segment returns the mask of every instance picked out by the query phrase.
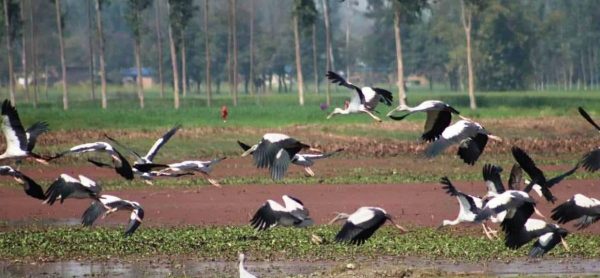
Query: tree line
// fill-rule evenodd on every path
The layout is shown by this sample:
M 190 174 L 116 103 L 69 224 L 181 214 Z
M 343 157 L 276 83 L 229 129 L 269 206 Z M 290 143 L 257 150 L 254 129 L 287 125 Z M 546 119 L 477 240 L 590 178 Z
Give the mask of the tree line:
M 541 0 L 521 1 L 499 0 L 334 0 L 88 0 L 3 0 L 1 18 L 5 26 L 0 33 L 5 44 L 0 57 L 0 79 L 7 87 L 11 101 L 16 102 L 17 77 L 24 78 L 23 91 L 25 101 L 37 106 L 42 78 L 47 83 L 51 70 L 61 79 L 63 108 L 69 108 L 68 68 L 88 68 L 90 83 L 90 99 L 98 100 L 102 108 L 108 108 L 108 84 L 120 82 L 120 71 L 125 68 L 136 68 L 136 92 L 140 108 L 144 107 L 143 67 L 154 69 L 162 98 L 171 87 L 174 108 L 180 108 L 180 97 L 202 93 L 207 105 L 211 107 L 214 94 L 230 93 L 232 105 L 237 105 L 240 92 L 255 96 L 274 91 L 288 92 L 293 83 L 301 106 L 308 91 L 321 94 L 325 85 L 324 101 L 330 104 L 330 82 L 323 82 L 325 71 L 337 71 L 351 79 L 361 75 L 372 82 L 383 82 L 396 85 L 400 103 L 405 102 L 405 76 L 424 75 L 432 84 L 440 84 L 454 90 L 468 92 L 473 110 L 477 105 L 474 92 L 513 90 L 589 90 L 598 88 L 600 12 L 594 0 Z M 100 96 L 96 96 L 96 81 L 100 84 Z

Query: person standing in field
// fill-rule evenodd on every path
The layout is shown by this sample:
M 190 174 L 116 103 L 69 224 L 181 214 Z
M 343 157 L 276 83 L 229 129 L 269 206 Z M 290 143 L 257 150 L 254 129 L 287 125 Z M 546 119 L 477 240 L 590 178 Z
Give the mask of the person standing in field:
M 227 122 L 228 113 L 228 109 L 226 105 L 223 105 L 221 109 L 221 117 L 223 120 L 223 122 Z

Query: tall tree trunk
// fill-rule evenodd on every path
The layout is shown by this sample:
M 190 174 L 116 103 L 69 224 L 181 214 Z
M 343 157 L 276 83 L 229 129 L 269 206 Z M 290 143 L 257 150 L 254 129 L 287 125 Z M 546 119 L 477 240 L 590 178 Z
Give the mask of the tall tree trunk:
M 468 91 L 470 102 L 470 109 L 477 109 L 476 101 L 474 93 L 474 75 L 472 61 L 471 33 L 472 19 L 472 14 L 469 8 L 465 7 L 464 0 L 461 0 L 461 16 L 463 27 L 465 32 L 466 40 L 467 61 L 468 81 Z
M 61 14 L 61 7 L 60 0 L 55 0 L 56 17 L 58 34 L 59 38 L 60 52 L 61 66 L 62 70 L 63 100 L 63 109 L 66 110 L 68 109 L 68 99 L 67 80 L 66 63 L 64 49 L 64 41 L 62 29 L 61 19 L 62 15 Z
M 350 77 L 350 63 L 351 59 L 350 50 L 350 17 L 347 17 L 346 20 L 345 41 L 345 52 L 346 64 L 346 78 L 349 79 Z M 353 1 L 347 1 L 347 6 L 349 11 L 351 11 L 351 2 Z
M 250 0 L 250 40 L 249 45 L 250 43 L 249 50 L 250 61 L 249 70 L 250 90 L 250 94 L 253 95 L 255 94 L 255 89 L 254 82 L 255 78 L 254 67 L 254 32 L 255 4 L 255 0 Z
M 35 25 L 35 20 L 33 16 L 34 10 L 33 12 L 34 7 L 33 2 L 35 0 L 30 0 L 29 4 L 30 32 L 31 54 L 33 65 L 33 107 L 37 109 L 38 95 L 38 91 L 37 76 L 38 78 L 37 69 L 37 53 L 36 48 L 37 42 L 36 38 L 37 38 L 35 30 L 36 30 Z
M 334 71 L 333 60 L 333 55 L 331 35 L 328 4 L 327 0 L 322 0 L 324 20 L 325 25 L 326 45 L 326 71 Z M 330 82 L 326 82 L 326 103 L 328 106 L 331 105 Z
M 141 58 L 141 54 L 140 39 L 137 37 L 134 41 L 135 62 L 136 64 L 137 75 L 136 79 L 137 83 L 137 93 L 138 95 L 140 108 L 144 109 L 144 99 L 143 82 L 142 71 Z
M 406 105 L 406 96 L 404 88 L 403 64 L 402 53 L 401 41 L 400 24 L 400 11 L 397 7 L 394 12 L 394 29 L 395 39 L 397 67 L 397 83 L 399 91 L 399 101 L 400 105 Z
M 154 2 L 155 10 L 155 24 L 156 36 L 158 52 L 158 71 L 160 87 L 160 97 L 164 99 L 164 90 L 163 67 L 163 52 L 162 35 L 160 23 L 161 14 L 160 9 L 160 5 L 161 1 L 157 0 Z
M 232 97 L 233 93 L 232 88 L 233 86 L 233 61 L 232 57 L 233 33 L 232 12 L 233 13 L 232 9 L 233 5 L 232 4 L 232 0 L 228 0 L 228 30 L 227 53 L 227 68 L 229 92 Z
M 301 61 L 300 44 L 300 40 L 298 28 L 298 16 L 294 14 L 293 19 L 293 28 L 294 34 L 295 50 L 296 68 L 298 87 L 298 91 L 299 103 L 302 107 L 304 105 L 304 101 L 303 78 Z
M 90 0 L 86 0 L 87 7 L 88 25 L 88 41 L 89 59 L 88 63 L 89 71 L 90 85 L 91 93 L 91 97 L 92 101 L 95 101 L 95 80 L 94 73 L 95 69 L 94 62 L 94 57 L 93 28 L 92 9 Z
M 21 56 L 22 72 L 24 80 L 24 85 L 26 96 L 26 100 L 29 104 L 30 100 L 29 81 L 29 73 L 28 68 L 27 57 L 26 38 L 25 33 L 23 30 L 21 38 L 22 43 L 21 48 Z M 25 27 L 25 0 L 20 0 L 20 16 L 22 21 L 22 28 L 24 29 Z
M 177 56 L 175 43 L 173 33 L 172 22 L 169 22 L 168 34 L 169 38 L 170 53 L 172 65 L 173 81 L 174 93 L 173 91 L 174 101 L 174 108 L 178 110 L 180 105 L 179 102 L 179 78 L 177 60 Z M 168 14 L 170 14 L 170 5 L 167 0 L 167 6 Z
M 186 50 L 185 37 L 183 33 L 185 31 L 182 31 L 181 38 L 181 47 L 180 51 L 181 59 L 182 66 L 181 64 L 182 74 L 181 80 L 182 86 L 182 94 L 185 98 L 187 95 L 187 67 L 186 54 Z
M 212 102 L 211 79 L 211 63 L 210 44 L 208 24 L 209 20 L 208 21 L 209 11 L 209 0 L 204 0 L 205 7 L 204 20 L 204 24 L 205 46 L 205 64 L 206 86 L 206 91 L 207 96 L 206 103 L 209 108 Z
M 10 100 L 13 106 L 16 104 L 15 92 L 14 79 L 13 65 L 12 58 L 12 39 L 10 33 L 10 28 L 11 28 L 10 24 L 8 8 L 8 0 L 3 1 L 4 12 L 5 34 L 6 38 L 7 56 L 8 63 L 9 79 L 8 84 L 9 82 L 9 88 Z
M 237 31 L 236 4 L 237 0 L 232 0 L 232 39 L 233 61 L 233 67 L 232 71 L 233 79 L 233 105 L 237 107 L 238 101 L 238 62 Z
M 312 43 L 313 63 L 313 70 L 314 80 L 315 90 L 316 94 L 319 94 L 319 77 L 318 73 L 317 56 L 316 32 L 316 25 L 317 24 L 313 23 L 312 28 Z
M 97 31 L 99 47 L 98 46 L 99 53 L 100 67 L 101 89 L 101 104 L 103 109 L 107 109 L 107 94 L 106 73 L 105 69 L 104 46 L 104 36 L 103 31 L 101 9 L 100 0 L 95 0 L 96 19 L 97 27 Z

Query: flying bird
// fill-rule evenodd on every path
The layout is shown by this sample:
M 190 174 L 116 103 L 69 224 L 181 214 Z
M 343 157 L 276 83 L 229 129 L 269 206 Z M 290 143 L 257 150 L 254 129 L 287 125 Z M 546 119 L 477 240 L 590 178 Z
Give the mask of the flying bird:
M 131 211 L 130 216 L 130 220 L 125 232 L 125 236 L 129 236 L 133 234 L 142 223 L 144 216 L 144 211 L 138 202 L 131 201 L 122 199 L 118 197 L 110 195 L 101 195 L 85 211 L 82 216 L 82 224 L 85 226 L 90 226 L 102 215 L 103 218 L 114 212 L 121 210 Z
M 452 114 L 459 115 L 459 112 L 451 106 L 441 101 L 435 100 L 427 100 L 414 107 L 410 107 L 405 105 L 401 105 L 389 112 L 387 116 L 394 120 L 399 121 L 414 113 L 421 112 L 427 112 L 427 117 L 424 128 L 424 131 L 421 137 L 422 140 L 429 142 L 437 140 L 444 130 L 451 124 Z M 407 111 L 409 112 L 401 116 L 395 116 L 391 115 L 396 111 Z
M 576 165 L 571 169 L 566 172 L 551 179 L 546 179 L 544 174 L 535 164 L 535 163 L 525 151 L 518 147 L 513 146 L 511 151 L 512 151 L 513 156 L 520 166 L 528 175 L 531 179 L 531 181 L 525 184 L 533 183 L 532 187 L 536 192 L 541 193 L 546 200 L 550 202 L 554 203 L 556 199 L 552 194 L 550 190 L 553 186 L 561 182 L 562 180 L 571 175 L 579 168 L 579 164 Z
M 582 166 L 586 171 L 594 172 L 600 169 L 600 148 L 596 148 L 596 149 L 589 152 L 585 154 L 582 160 Z M 586 120 L 595 128 L 600 132 L 600 127 L 590 116 L 582 107 L 579 107 L 578 110 L 581 115 Z
M 134 156 L 135 156 L 136 160 L 133 164 L 134 167 L 141 164 L 153 164 L 153 160 L 160 150 L 171 138 L 181 127 L 181 125 L 177 125 L 171 129 L 158 139 L 155 142 L 145 155 L 141 155 L 137 152 L 131 148 L 126 146 L 115 139 L 110 137 L 105 134 L 106 138 L 125 149 L 129 152 Z
M 576 194 L 571 198 L 552 210 L 551 218 L 561 224 L 569 222 L 573 220 L 577 220 L 576 226 L 579 230 L 586 228 L 597 221 L 600 217 L 600 200 L 588 197 L 582 194 Z
M 314 176 L 314 173 L 310 167 L 314 165 L 316 159 L 317 160 L 327 158 L 331 156 L 344 150 L 342 147 L 332 152 L 316 154 L 308 153 L 302 153 L 304 154 L 299 153 L 295 154 L 291 160 L 291 163 L 297 165 L 304 167 L 305 172 L 310 176 Z M 237 142 L 240 147 L 245 151 L 246 151 L 252 148 L 256 148 L 256 147 L 248 145 L 238 140 Z
M 242 155 L 242 157 L 252 154 L 255 164 L 259 168 L 269 168 L 273 180 L 279 180 L 283 178 L 290 164 L 297 153 L 304 149 L 308 149 L 310 151 L 321 152 L 320 150 L 312 148 L 308 145 L 301 142 L 285 134 L 273 133 L 266 133 L 261 139 L 259 143 L 246 150 Z
M 352 244 L 361 245 L 372 236 L 377 229 L 378 229 L 388 220 L 393 223 L 395 227 L 399 229 L 403 232 L 408 232 L 408 230 L 401 226 L 394 223 L 392 216 L 387 213 L 384 209 L 377 207 L 361 207 L 353 213 L 349 215 L 345 213 L 338 213 L 336 217 L 328 223 L 332 224 L 340 220 L 346 219 L 346 221 L 342 228 L 335 237 L 335 240 L 339 242 L 348 242 Z
M 245 255 L 242 253 L 240 253 L 239 256 L 239 277 L 242 278 L 257 278 L 257 277 L 246 270 L 244 266 L 245 259 Z
M 0 160 L 6 160 L 10 159 L 19 161 L 22 159 L 31 158 L 40 163 L 47 164 L 47 158 L 33 152 L 38 137 L 49 130 L 47 122 L 35 122 L 32 126 L 25 130 L 22 124 L 17 111 L 15 107 L 11 104 L 9 100 L 5 100 L 2 105 L 1 113 L 2 117 L 2 128 L 6 141 L 6 150 L 0 156 Z
M 0 176 L 10 176 L 14 178 L 18 183 L 22 184 L 24 190 L 26 194 L 36 199 L 45 200 L 45 194 L 41 186 L 32 179 L 27 176 L 20 171 L 16 170 L 9 166 L 0 166 Z
M 92 152 L 99 152 L 108 153 L 112 159 L 115 171 L 124 178 L 131 181 L 134 177 L 133 171 L 131 166 L 125 157 L 119 152 L 110 144 L 105 142 L 95 142 L 93 143 L 87 143 L 75 146 L 66 151 L 54 155 L 51 159 L 56 159 L 64 156 L 70 154 L 78 154 Z
M 347 107 L 343 109 L 341 108 L 335 108 L 333 112 L 327 116 L 327 120 L 338 114 L 345 115 L 353 113 L 366 113 L 380 123 L 381 119 L 373 114 L 378 103 L 381 102 L 388 106 L 391 106 L 393 99 L 392 93 L 384 89 L 372 87 L 364 87 L 360 88 L 347 81 L 339 75 L 329 70 L 325 76 L 333 83 L 354 90 L 354 93 Z
M 483 203 L 481 198 L 463 193 L 463 192 L 458 191 L 447 177 L 443 177 L 439 182 L 445 186 L 442 187 L 448 195 L 456 197 L 459 204 L 459 213 L 456 219 L 452 220 L 443 220 L 441 225 L 437 228 L 441 228 L 445 226 L 450 226 L 457 225 L 461 223 L 475 223 L 475 219 L 477 215 L 483 207 Z M 490 240 L 497 236 L 497 233 L 483 223 L 481 223 L 485 234 Z M 491 217 L 492 222 L 498 222 L 496 217 Z
M 160 171 L 154 173 L 158 176 L 165 176 L 184 175 L 195 172 L 200 173 L 208 182 L 217 187 L 221 187 L 218 181 L 210 177 L 210 173 L 214 165 L 227 158 L 223 157 L 207 161 L 193 161 L 193 160 L 176 163 L 168 164 L 166 168 Z
M 549 224 L 542 220 L 536 219 L 527 219 L 524 225 L 520 228 L 513 230 L 507 230 L 505 238 L 505 245 L 511 249 L 517 249 L 531 241 L 531 240 L 538 239 L 529 251 L 529 257 L 536 258 L 541 257 L 555 247 L 558 243 L 562 243 L 565 249 L 569 252 L 569 247 L 563 239 L 568 235 L 568 231 L 555 224 Z
M 265 230 L 277 226 L 284 226 L 305 227 L 313 225 L 314 221 L 309 216 L 309 211 L 305 208 L 303 203 L 298 199 L 287 195 L 283 195 L 282 198 L 284 202 L 284 207 L 275 201 L 271 200 L 267 200 L 256 212 L 250 221 L 252 227 L 259 231 Z
M 501 226 L 504 231 L 521 229 L 529 217 L 535 212 L 543 217 L 535 207 L 535 201 L 526 192 L 513 190 L 508 190 L 491 198 L 487 202 L 479 212 L 475 218 L 475 222 L 479 223 L 495 215 L 501 223 Z
M 445 129 L 439 138 L 428 145 L 424 154 L 428 157 L 433 157 L 444 151 L 445 149 L 454 144 L 459 143 L 457 154 L 466 164 L 473 165 L 478 159 L 483 152 L 489 138 L 490 139 L 498 141 L 502 141 L 502 139 L 490 133 L 478 123 L 470 120 L 460 120 Z
M 69 198 L 76 199 L 87 199 L 85 198 L 97 199 L 102 190 L 101 186 L 92 180 L 80 174 L 77 179 L 67 174 L 62 174 L 50 185 L 45 194 L 45 203 L 52 205 L 59 199 L 61 204 L 65 201 L 64 200 Z

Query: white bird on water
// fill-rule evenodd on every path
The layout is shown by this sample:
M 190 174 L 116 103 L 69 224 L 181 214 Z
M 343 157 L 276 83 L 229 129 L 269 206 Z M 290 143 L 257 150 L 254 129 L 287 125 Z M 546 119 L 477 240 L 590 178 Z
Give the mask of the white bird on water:
M 242 278 L 257 278 L 257 277 L 246 270 L 244 264 L 245 259 L 245 255 L 242 253 L 240 253 L 239 256 L 239 267 L 238 265 L 239 271 L 239 277 Z
M 335 108 L 334 111 L 326 118 L 329 119 L 337 114 L 344 115 L 355 113 L 366 113 L 378 122 L 382 121 L 381 119 L 373 114 L 378 103 L 381 102 L 388 106 L 391 106 L 393 99 L 392 93 L 384 89 L 372 87 L 364 87 L 360 88 L 347 81 L 335 72 L 329 71 L 326 75 L 331 82 L 348 88 L 354 90 L 354 93 L 347 107 L 343 109 L 339 108 Z

